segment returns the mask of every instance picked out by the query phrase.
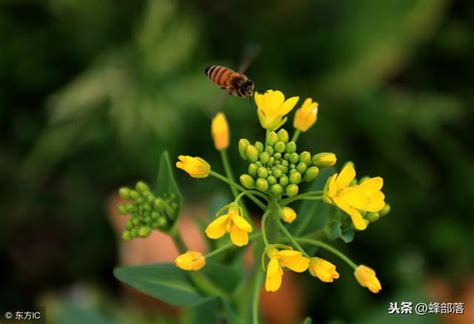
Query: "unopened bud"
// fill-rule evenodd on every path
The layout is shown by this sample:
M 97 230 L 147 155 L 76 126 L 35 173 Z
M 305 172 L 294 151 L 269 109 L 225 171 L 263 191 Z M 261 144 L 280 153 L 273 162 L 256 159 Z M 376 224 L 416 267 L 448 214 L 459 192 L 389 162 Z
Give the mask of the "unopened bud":
M 297 146 L 295 142 L 291 141 L 287 144 L 286 149 L 286 150 L 288 153 L 292 153 L 296 152 Z
M 287 223 L 291 223 L 296 219 L 297 215 L 295 211 L 292 208 L 288 207 L 284 207 L 281 209 L 281 213 L 280 215 L 281 219 Z
M 278 132 L 278 134 L 279 140 L 285 143 L 287 143 L 289 139 L 289 135 L 287 131 L 284 129 L 280 129 Z
M 273 184 L 271 187 L 271 192 L 276 195 L 281 194 L 283 192 L 283 188 L 282 187 L 280 184 Z
M 282 185 L 284 187 L 286 187 L 288 185 L 289 181 L 288 177 L 287 176 L 283 176 L 279 178 L 279 182 L 281 186 Z
M 293 172 L 290 174 L 289 181 L 292 184 L 297 184 L 301 182 L 301 174 L 298 172 Z
M 126 209 L 126 206 L 124 205 L 119 205 L 118 208 L 118 212 L 123 215 L 129 214 L 128 213 Z
M 262 167 L 258 168 L 258 173 L 257 171 L 258 177 L 263 178 L 267 178 L 268 176 L 268 171 L 266 167 Z
M 307 164 L 303 162 L 301 162 L 296 166 L 296 170 L 302 174 L 306 171 L 307 167 Z
M 140 196 L 138 192 L 134 190 L 130 190 L 129 196 L 131 200 L 135 200 L 136 201 L 139 197 L 140 199 Z
M 298 153 L 294 152 L 295 153 L 291 153 L 290 158 L 290 162 L 294 164 L 297 164 L 299 161 L 300 157 Z
M 255 181 L 254 180 L 251 176 L 247 174 L 244 174 L 240 176 L 240 181 L 243 186 L 248 189 L 253 189 L 255 185 Z
M 267 146 L 265 150 L 265 152 L 267 152 L 270 156 L 274 154 L 274 150 L 272 146 Z
M 264 164 L 266 164 L 270 159 L 270 154 L 268 152 L 264 151 L 265 152 L 260 153 L 259 160 Z
M 249 145 L 246 150 L 246 155 L 251 162 L 255 162 L 258 161 L 259 153 L 256 147 L 252 145 Z
M 277 179 L 272 175 L 267 177 L 267 182 L 268 180 L 269 185 L 272 185 L 276 183 L 277 181 Z
M 311 164 L 312 164 L 311 156 L 310 152 L 306 151 L 300 153 L 299 159 L 300 157 L 300 162 L 304 162 L 305 163 L 309 166 Z
M 122 235 L 122 239 L 127 240 L 131 240 L 132 238 L 130 231 L 124 231 Z
M 260 153 L 264 151 L 264 147 L 263 143 L 262 143 L 258 141 L 257 142 L 256 141 L 254 145 L 257 149 L 259 153 L 260 151 Z
M 148 237 L 151 233 L 151 228 L 147 226 L 143 226 L 139 228 L 138 232 L 138 236 L 142 237 L 143 238 Z
M 387 203 L 385 203 L 385 205 L 381 211 L 379 212 L 382 217 L 386 215 L 390 212 L 391 208 L 391 206 Z
M 313 167 L 308 168 L 304 174 L 304 181 L 306 181 L 308 182 L 313 180 L 318 176 L 319 172 L 319 168 L 315 166 L 311 166 Z
M 257 170 L 260 168 L 254 163 L 250 163 L 248 167 L 248 172 L 252 177 L 256 177 L 257 175 Z
M 376 212 L 370 212 L 366 214 L 366 219 L 370 222 L 372 223 L 373 222 L 377 221 L 380 217 L 380 213 Z
M 280 141 L 279 141 L 275 143 L 274 148 L 276 152 L 282 153 L 286 150 L 286 146 L 284 142 Z
M 123 187 L 119 189 L 119 196 L 123 199 L 128 199 L 126 200 L 130 199 L 130 189 L 126 187 Z
M 286 189 L 286 193 L 289 197 L 293 197 L 297 195 L 299 191 L 299 188 L 297 184 L 289 184 Z
M 312 163 L 317 166 L 320 167 L 327 167 L 335 165 L 337 161 L 336 155 L 333 153 L 322 152 L 324 153 L 320 153 L 313 155 L 312 159 Z
M 272 131 L 268 133 L 267 138 L 267 144 L 271 146 L 273 146 L 279 139 L 279 137 L 276 132 Z
M 238 149 L 241 156 L 244 160 L 246 160 L 248 159 L 246 153 L 247 148 L 250 144 L 250 142 L 246 139 L 240 139 L 238 145 Z
M 139 181 L 137 182 L 135 187 L 136 187 L 137 192 L 142 193 L 149 192 L 149 188 L 147 184 L 146 183 L 142 181 Z
M 266 179 L 258 178 L 256 182 L 256 188 L 261 191 L 264 192 L 266 192 L 268 189 L 269 185 L 267 180 Z

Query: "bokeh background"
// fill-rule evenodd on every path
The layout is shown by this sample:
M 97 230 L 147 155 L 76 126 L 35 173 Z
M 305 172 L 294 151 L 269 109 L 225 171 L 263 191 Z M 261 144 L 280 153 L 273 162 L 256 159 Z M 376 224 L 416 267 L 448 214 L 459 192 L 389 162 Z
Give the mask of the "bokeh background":
M 458 0 L 259 1 L 111 0 L 0 0 L 0 204 L 2 211 L 0 230 L 0 304 L 2 308 L 44 306 L 53 322 L 173 322 L 175 311 L 163 311 L 140 296 L 125 290 L 114 278 L 111 271 L 120 261 L 120 247 L 110 221 L 117 187 L 140 180 L 153 181 L 162 149 L 167 148 L 173 157 L 182 152 L 203 156 L 217 166 L 219 156 L 213 149 L 208 129 L 220 90 L 206 79 L 202 70 L 209 64 L 223 64 L 237 69 L 249 44 L 258 43 L 263 49 L 247 71 L 259 89 L 280 89 L 289 95 L 310 96 L 320 102 L 318 123 L 300 140 L 303 146 L 336 153 L 340 161 L 354 160 L 359 175 L 383 176 L 384 190 L 393 212 L 360 234 L 349 246 L 336 243 L 356 260 L 374 267 L 383 283 L 384 291 L 375 297 L 357 285 L 349 270 L 339 263 L 343 278 L 329 286 L 302 276 L 299 302 L 302 313 L 311 315 L 316 323 L 390 323 L 439 323 L 472 323 L 474 308 L 474 166 L 474 110 L 474 2 Z M 387 316 L 390 301 L 465 302 L 466 316 Z M 233 144 L 242 136 L 256 139 L 261 133 L 256 116 L 246 101 L 231 97 L 224 108 L 231 123 Z M 222 192 L 222 187 L 214 181 L 192 181 L 178 172 L 188 209 L 193 213 Z M 236 171 L 245 168 L 235 159 Z

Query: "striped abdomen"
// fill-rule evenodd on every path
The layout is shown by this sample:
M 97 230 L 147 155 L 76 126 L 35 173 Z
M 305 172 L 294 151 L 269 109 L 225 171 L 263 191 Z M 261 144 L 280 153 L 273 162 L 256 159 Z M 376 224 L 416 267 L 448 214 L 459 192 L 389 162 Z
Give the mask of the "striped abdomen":
M 214 65 L 206 68 L 205 72 L 208 78 L 213 82 L 218 85 L 222 87 L 227 87 L 228 85 L 227 81 L 228 81 L 233 73 L 235 73 L 234 71 L 228 68 L 221 66 Z

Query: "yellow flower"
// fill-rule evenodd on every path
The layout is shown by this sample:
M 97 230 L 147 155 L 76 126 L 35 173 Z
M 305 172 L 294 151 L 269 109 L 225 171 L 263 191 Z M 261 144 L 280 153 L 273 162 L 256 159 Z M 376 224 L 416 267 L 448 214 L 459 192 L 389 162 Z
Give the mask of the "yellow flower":
M 334 280 L 339 278 L 339 274 L 336 270 L 335 265 L 321 258 L 314 257 L 310 259 L 309 270 L 310 274 L 315 277 L 319 278 L 322 282 L 333 282 Z
M 233 203 L 229 205 L 228 214 L 219 217 L 209 224 L 206 229 L 205 232 L 208 237 L 212 239 L 217 239 L 221 237 L 226 233 L 230 233 L 230 237 L 232 242 L 237 246 L 243 246 L 248 244 L 248 233 L 252 232 L 252 227 L 248 222 L 242 215 L 242 211 L 240 207 L 237 203 Z
M 257 107 L 257 111 L 260 122 L 263 128 L 270 130 L 274 130 L 280 127 L 285 123 L 287 118 L 285 117 L 294 107 L 298 101 L 299 97 L 291 97 L 285 101 L 285 97 L 283 93 L 279 91 L 268 90 L 264 94 L 260 94 L 256 92 L 254 96 Z
M 293 271 L 298 272 L 303 272 L 307 270 L 309 263 L 309 259 L 303 256 L 301 252 L 296 251 L 292 250 L 279 250 L 273 247 L 269 247 L 266 252 L 270 259 L 267 269 L 266 280 L 265 287 L 266 291 L 272 292 L 276 291 L 280 288 L 282 280 L 283 274 L 283 268 L 288 268 Z
M 177 267 L 183 270 L 191 271 L 196 271 L 201 269 L 205 266 L 206 260 L 205 262 L 205 257 L 200 252 L 194 251 L 188 251 L 185 253 L 180 255 L 175 259 L 175 263 Z
M 218 113 L 213 119 L 211 125 L 211 132 L 216 149 L 220 151 L 228 148 L 229 144 L 229 127 L 225 115 L 222 113 Z
M 292 208 L 288 207 L 283 207 L 282 210 L 281 215 L 281 219 L 287 223 L 291 223 L 296 219 L 297 215 L 295 211 Z
M 203 159 L 199 157 L 194 157 L 182 155 L 178 157 L 180 161 L 176 162 L 176 167 L 177 167 L 187 172 L 191 177 L 196 178 L 205 178 L 210 174 L 211 168 L 209 164 Z
M 302 106 L 296 111 L 294 119 L 294 128 L 302 132 L 306 132 L 310 127 L 312 127 L 317 120 L 318 104 L 317 102 L 313 102 L 311 98 L 307 98 L 304 102 Z
M 356 229 L 363 230 L 367 227 L 367 222 L 362 216 L 360 211 L 375 212 L 382 210 L 385 204 L 384 195 L 381 191 L 383 184 L 382 177 L 370 178 L 358 185 L 350 185 L 356 174 L 352 163 L 347 163 L 339 174 L 332 175 L 327 181 L 325 189 L 325 199 L 330 203 L 334 204 L 348 214 L 349 214 Z
M 354 273 L 355 276 L 357 280 L 362 286 L 367 288 L 373 293 L 378 293 L 382 288 L 374 270 L 364 265 L 359 265 L 356 269 Z

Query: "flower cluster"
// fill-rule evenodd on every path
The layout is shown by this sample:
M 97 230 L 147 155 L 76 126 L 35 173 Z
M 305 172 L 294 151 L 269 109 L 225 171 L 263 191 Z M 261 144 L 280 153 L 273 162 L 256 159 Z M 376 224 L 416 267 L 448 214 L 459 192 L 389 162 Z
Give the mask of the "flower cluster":
M 123 239 L 128 240 L 139 237 L 145 238 L 149 236 L 153 229 L 164 231 L 168 230 L 175 220 L 177 205 L 176 198 L 172 195 L 165 195 L 158 197 L 153 193 L 145 182 L 140 181 L 136 183 L 135 190 L 125 187 L 120 188 L 119 193 L 120 197 L 128 201 L 128 203 L 123 204 L 118 207 L 118 211 L 122 214 L 132 216 L 127 220 L 126 229 L 122 235 Z
M 289 141 L 289 134 L 284 128 L 277 132 L 271 131 L 267 133 L 265 144 L 261 142 L 257 141 L 252 145 L 246 138 L 239 141 L 239 151 L 242 158 L 249 161 L 248 173 L 240 175 L 240 181 L 243 186 L 248 189 L 256 189 L 264 193 L 275 195 L 283 194 L 291 197 L 296 196 L 299 192 L 299 184 L 304 181 L 309 182 L 315 179 L 319 173 L 319 167 L 331 166 L 336 163 L 336 156 L 332 153 L 323 153 L 312 155 L 307 150 L 297 154 L 297 145 L 295 141 Z

